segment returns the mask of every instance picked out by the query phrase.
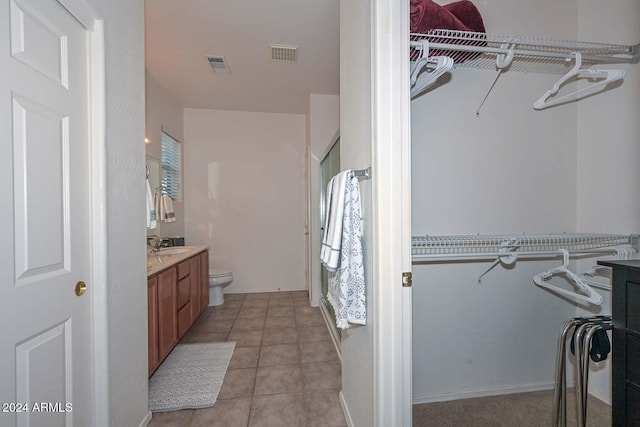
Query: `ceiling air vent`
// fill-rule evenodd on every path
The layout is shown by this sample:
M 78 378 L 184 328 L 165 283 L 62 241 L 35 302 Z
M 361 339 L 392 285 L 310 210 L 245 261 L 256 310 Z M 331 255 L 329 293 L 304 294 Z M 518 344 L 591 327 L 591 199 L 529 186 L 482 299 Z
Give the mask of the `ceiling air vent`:
M 207 56 L 207 59 L 211 67 L 215 73 L 230 73 L 230 70 L 227 64 L 225 56 Z
M 297 62 L 297 46 L 275 45 L 271 45 L 272 60 L 280 62 Z

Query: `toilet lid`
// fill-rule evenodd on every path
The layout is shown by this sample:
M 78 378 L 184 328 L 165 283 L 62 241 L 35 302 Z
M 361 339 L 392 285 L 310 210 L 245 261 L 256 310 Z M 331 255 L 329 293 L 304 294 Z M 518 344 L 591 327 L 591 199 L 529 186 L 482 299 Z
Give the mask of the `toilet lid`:
M 212 269 L 210 270 L 209 271 L 209 277 L 214 277 L 214 278 L 226 276 L 230 276 L 231 274 L 231 272 L 227 270 L 217 269 Z

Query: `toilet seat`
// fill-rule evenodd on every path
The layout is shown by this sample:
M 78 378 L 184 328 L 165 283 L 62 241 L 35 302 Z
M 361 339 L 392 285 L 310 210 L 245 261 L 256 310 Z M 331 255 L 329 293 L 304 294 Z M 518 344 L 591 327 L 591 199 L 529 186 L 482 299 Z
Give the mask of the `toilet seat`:
M 231 272 L 227 270 L 217 269 L 213 269 L 209 270 L 209 278 L 219 278 L 229 276 L 233 275 L 232 274 Z

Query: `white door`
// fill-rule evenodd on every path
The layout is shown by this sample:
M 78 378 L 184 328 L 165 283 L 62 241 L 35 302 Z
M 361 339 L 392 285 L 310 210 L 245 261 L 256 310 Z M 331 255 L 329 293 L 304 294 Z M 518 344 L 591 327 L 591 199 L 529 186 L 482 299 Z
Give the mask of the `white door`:
M 0 216 L 0 326 L 2 341 L 0 348 L 0 426 L 88 426 L 92 424 L 92 390 L 91 313 L 92 285 L 89 280 L 91 272 L 90 222 L 89 81 L 89 33 L 57 0 L 0 0 L 0 154 L 0 182 L 3 186 Z M 85 295 L 77 296 L 74 288 L 81 281 L 86 282 L 87 288 Z

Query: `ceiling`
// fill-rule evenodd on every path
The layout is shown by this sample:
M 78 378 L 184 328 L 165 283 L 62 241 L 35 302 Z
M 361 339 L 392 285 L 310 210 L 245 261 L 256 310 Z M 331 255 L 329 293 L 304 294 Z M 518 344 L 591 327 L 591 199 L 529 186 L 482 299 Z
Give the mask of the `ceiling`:
M 145 0 L 146 68 L 175 101 L 184 107 L 244 111 L 306 114 L 309 94 L 339 95 L 339 0 Z M 274 62 L 271 58 L 271 44 L 298 46 L 298 59 L 296 63 Z M 231 74 L 215 74 L 207 61 L 207 55 L 225 55 Z

